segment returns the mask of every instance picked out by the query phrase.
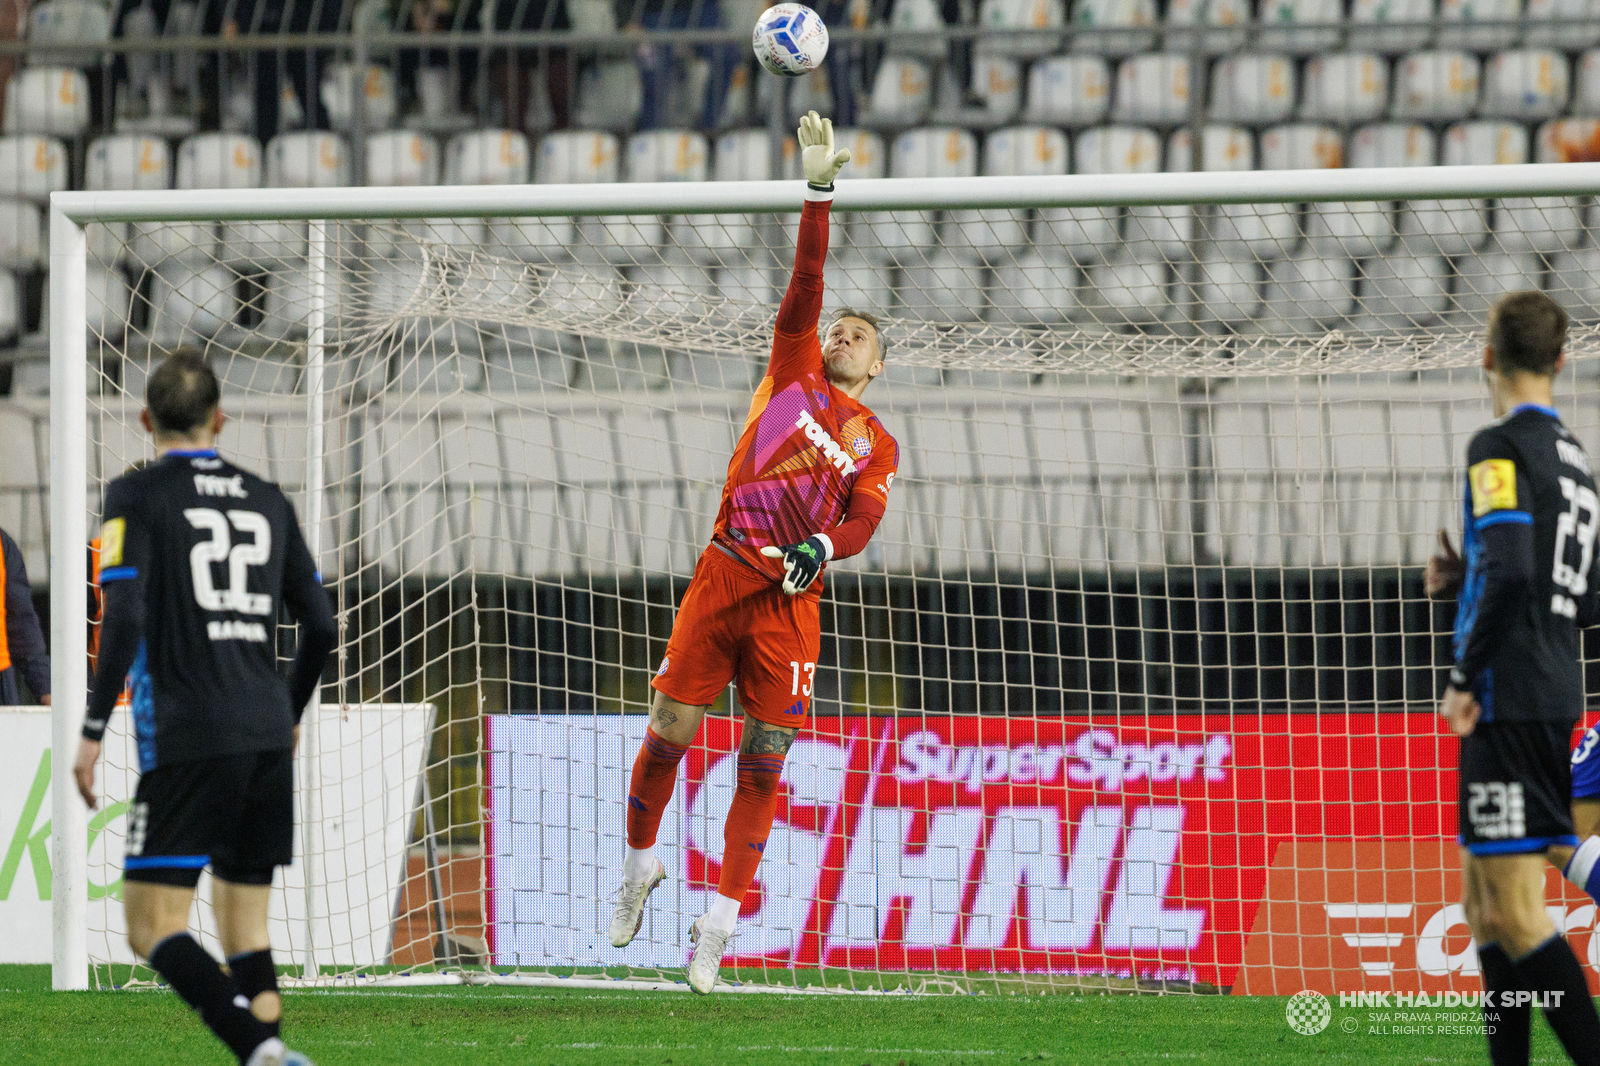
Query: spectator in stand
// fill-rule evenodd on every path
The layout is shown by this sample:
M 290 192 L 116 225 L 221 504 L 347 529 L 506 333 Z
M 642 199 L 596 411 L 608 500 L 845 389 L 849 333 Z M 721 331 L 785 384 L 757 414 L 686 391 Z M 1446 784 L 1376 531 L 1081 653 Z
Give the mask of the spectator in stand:
M 21 549 L 9 533 L 0 529 L 0 580 L 4 593 L 0 608 L 4 616 L 0 631 L 0 705 L 12 706 L 22 704 L 22 695 L 18 680 L 18 668 L 37 702 L 48 705 L 50 701 L 50 660 L 39 618 L 33 604 L 32 593 Z
M 491 98 L 505 101 L 506 114 L 498 118 L 506 127 L 534 132 L 566 128 L 570 122 L 570 102 L 568 98 L 569 54 L 567 48 L 521 48 L 498 55 L 491 62 Z M 572 26 L 564 0 L 499 0 L 494 9 L 495 29 L 500 32 L 519 31 L 569 31 Z

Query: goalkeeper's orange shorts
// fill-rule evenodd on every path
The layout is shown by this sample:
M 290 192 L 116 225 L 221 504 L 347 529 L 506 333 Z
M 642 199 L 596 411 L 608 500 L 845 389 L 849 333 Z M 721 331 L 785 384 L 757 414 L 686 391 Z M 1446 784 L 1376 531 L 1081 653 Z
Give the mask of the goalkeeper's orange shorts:
M 781 583 L 710 545 L 697 562 L 696 570 L 676 616 L 666 653 L 651 684 L 667 697 L 690 706 L 710 706 L 735 678 L 742 710 L 763 723 L 788 728 L 798 728 L 808 717 L 820 644 L 819 590 L 792 597 L 782 593 Z

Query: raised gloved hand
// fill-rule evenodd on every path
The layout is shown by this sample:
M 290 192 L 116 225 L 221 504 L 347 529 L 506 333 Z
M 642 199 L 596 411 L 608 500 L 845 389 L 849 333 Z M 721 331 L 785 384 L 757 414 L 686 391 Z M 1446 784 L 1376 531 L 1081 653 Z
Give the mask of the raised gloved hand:
M 829 188 L 843 165 L 852 158 L 849 149 L 835 150 L 831 119 L 821 118 L 814 109 L 801 118 L 798 133 L 798 141 L 801 147 L 803 173 L 808 183 L 819 188 Z
M 763 556 L 784 559 L 786 568 L 782 589 L 784 593 L 791 596 L 803 593 L 817 577 L 830 553 L 826 542 L 818 536 L 812 536 L 802 543 L 779 547 L 767 546 L 761 549 Z

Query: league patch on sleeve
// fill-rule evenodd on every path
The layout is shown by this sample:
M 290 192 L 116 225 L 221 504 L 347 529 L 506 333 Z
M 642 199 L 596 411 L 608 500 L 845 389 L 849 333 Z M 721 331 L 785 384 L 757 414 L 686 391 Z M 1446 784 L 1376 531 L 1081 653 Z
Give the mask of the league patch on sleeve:
M 1517 508 L 1516 473 L 1513 461 L 1509 459 L 1487 459 L 1473 465 L 1468 472 L 1472 497 L 1474 518 L 1480 517 L 1492 511 L 1513 509 Z
M 106 521 L 103 525 L 101 535 L 100 564 L 103 569 L 121 565 L 125 538 L 125 519 L 118 517 Z

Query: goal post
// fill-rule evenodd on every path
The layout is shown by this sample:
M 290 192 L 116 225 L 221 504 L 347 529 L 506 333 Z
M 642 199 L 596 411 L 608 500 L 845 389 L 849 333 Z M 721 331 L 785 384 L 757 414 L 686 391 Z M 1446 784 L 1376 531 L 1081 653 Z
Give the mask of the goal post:
M 840 181 L 827 284 L 886 313 L 890 371 L 864 395 L 901 444 L 902 470 L 874 545 L 829 570 L 823 662 L 816 666 L 818 715 L 788 760 L 785 799 L 732 960 L 747 988 L 972 988 L 1337 988 L 1346 974 L 1452 983 L 1470 971 L 1450 904 L 1453 757 L 1427 707 L 1448 622 L 1421 600 L 1416 576 L 1436 527 L 1455 527 L 1465 435 L 1489 416 L 1478 382 L 1484 309 L 1503 288 L 1544 287 L 1576 308 L 1562 404 L 1581 439 L 1600 431 L 1600 408 L 1585 394 L 1600 303 L 1600 163 L 1567 164 Z M 203 351 L 223 373 L 229 457 L 286 485 L 340 610 L 336 681 L 309 712 L 299 766 L 297 866 L 275 901 L 273 941 L 310 981 L 610 979 L 620 967 L 644 988 L 672 980 L 682 931 L 714 882 L 736 738 L 725 696 L 689 759 L 662 837 L 675 882 L 627 955 L 600 942 L 611 869 L 620 862 L 623 785 L 672 613 L 708 535 L 727 461 L 769 346 L 803 192 L 799 181 L 57 193 L 51 202 L 49 524 L 53 668 L 52 895 L 55 988 L 84 988 L 119 956 L 106 912 L 120 852 L 117 826 L 86 815 L 70 775 L 87 688 L 86 552 L 104 483 L 149 452 L 135 422 L 150 361 L 178 347 Z M 1385 930 L 1363 885 L 1396 860 L 1411 864 L 1409 909 Z M 1372 954 L 1378 934 L 1403 938 L 1402 960 Z M 1335 945 L 1295 967 L 1285 946 Z M 1354 898 L 1328 886 L 1352 870 Z

